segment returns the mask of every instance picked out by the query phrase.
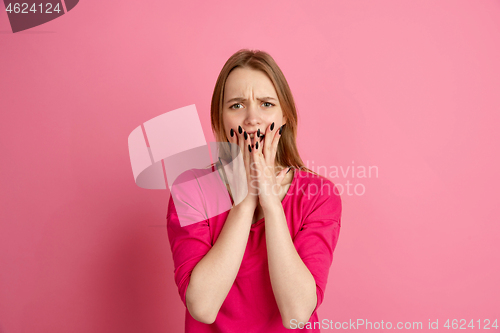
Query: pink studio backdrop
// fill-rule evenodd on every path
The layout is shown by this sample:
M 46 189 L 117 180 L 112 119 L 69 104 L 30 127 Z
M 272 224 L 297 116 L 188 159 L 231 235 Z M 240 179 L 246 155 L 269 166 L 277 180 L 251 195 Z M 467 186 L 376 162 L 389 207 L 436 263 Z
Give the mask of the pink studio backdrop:
M 143 122 L 169 111 L 195 103 L 207 142 L 214 139 L 210 125 L 209 106 L 217 75 L 228 57 L 240 48 L 263 49 L 272 55 L 285 73 L 295 98 L 299 114 L 298 144 L 303 159 L 316 171 L 329 176 L 336 166 L 340 175 L 331 181 L 344 187 L 342 228 L 319 318 L 341 323 L 362 319 L 374 322 L 422 322 L 425 331 L 429 321 L 439 320 L 440 331 L 447 319 L 476 320 L 474 330 L 478 330 L 477 321 L 500 319 L 500 236 L 498 193 L 500 96 L 500 1 L 296 1 L 226 2 L 104 1 L 82 0 L 71 12 L 40 26 L 13 35 L 4 8 L 0 3 L 0 174 L 0 333 L 43 332 L 183 332 L 184 310 L 174 282 L 173 265 L 165 224 L 168 190 L 144 190 L 134 183 L 127 144 L 128 134 Z M 358 168 L 376 166 L 377 173 L 358 178 Z

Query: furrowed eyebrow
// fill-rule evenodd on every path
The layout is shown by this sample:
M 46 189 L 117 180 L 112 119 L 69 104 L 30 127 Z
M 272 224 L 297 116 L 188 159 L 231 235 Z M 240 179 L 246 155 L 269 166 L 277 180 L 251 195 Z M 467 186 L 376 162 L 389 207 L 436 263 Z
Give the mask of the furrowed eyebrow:
M 234 102 L 246 101 L 247 100 L 243 97 L 235 97 L 237 98 L 233 98 L 227 101 L 226 104 L 228 104 Z M 269 100 L 275 100 L 276 102 L 276 99 L 272 97 L 259 97 L 261 98 L 257 98 L 257 99 L 262 101 Z

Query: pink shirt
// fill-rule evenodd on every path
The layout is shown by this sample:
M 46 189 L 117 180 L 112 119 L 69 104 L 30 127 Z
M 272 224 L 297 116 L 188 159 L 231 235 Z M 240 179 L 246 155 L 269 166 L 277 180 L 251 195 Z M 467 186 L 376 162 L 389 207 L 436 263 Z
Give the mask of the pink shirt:
M 293 179 L 288 191 L 282 202 L 283 208 L 292 240 L 299 255 L 313 276 L 316 282 L 317 304 L 309 322 L 318 322 L 317 309 L 323 300 L 329 272 L 341 225 L 341 199 L 333 183 L 325 178 L 317 176 L 306 171 L 295 169 Z M 186 307 L 185 318 L 185 333 L 223 332 L 244 332 L 248 333 L 289 332 L 283 325 L 279 310 L 273 293 L 269 275 L 265 233 L 265 218 L 252 224 L 245 253 L 235 281 L 220 309 L 214 323 L 206 324 L 196 321 L 190 314 Z M 167 217 L 167 229 L 174 262 L 174 277 L 182 302 L 186 305 L 185 295 L 192 271 L 196 265 L 211 248 L 216 241 L 223 227 L 229 211 L 207 218 L 201 216 L 209 209 L 198 209 L 194 214 L 200 214 L 199 222 L 186 225 L 180 223 L 176 208 L 185 209 L 174 202 L 170 196 Z M 188 171 L 199 177 L 197 193 L 190 193 L 183 198 L 184 202 L 198 201 L 198 205 L 207 204 L 205 198 L 210 197 L 215 188 L 224 188 L 226 194 L 229 195 L 223 183 L 217 184 L 212 180 L 204 180 L 203 175 L 213 172 L 213 169 L 193 169 Z M 303 328 L 296 331 L 303 332 L 320 332 L 319 328 L 311 330 Z M 190 204 L 185 207 L 194 207 Z

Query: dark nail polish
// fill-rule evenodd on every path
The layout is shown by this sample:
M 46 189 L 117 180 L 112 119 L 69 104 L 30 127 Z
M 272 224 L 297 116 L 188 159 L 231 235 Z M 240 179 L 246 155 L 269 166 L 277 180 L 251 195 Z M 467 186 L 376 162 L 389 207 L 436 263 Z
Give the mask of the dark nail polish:
M 255 145 L 256 149 L 258 149 L 258 140 Z
M 247 132 L 245 130 L 244 135 L 245 140 L 247 140 L 248 136 Z
M 248 145 L 249 152 L 253 151 L 252 150 L 250 145 Z
M 260 129 L 258 129 L 257 133 L 257 137 L 260 137 Z
M 271 125 L 270 130 L 272 131 L 274 128 L 274 121 Z
M 291 167 L 290 167 L 287 172 L 286 175 L 291 169 Z
M 281 135 L 283 127 L 283 125 L 282 125 L 279 130 L 279 134 Z
M 234 131 L 232 128 L 230 132 L 231 137 L 235 136 L 234 135 Z
M 242 134 L 242 129 L 240 125 L 238 128 L 239 135 L 240 134 Z

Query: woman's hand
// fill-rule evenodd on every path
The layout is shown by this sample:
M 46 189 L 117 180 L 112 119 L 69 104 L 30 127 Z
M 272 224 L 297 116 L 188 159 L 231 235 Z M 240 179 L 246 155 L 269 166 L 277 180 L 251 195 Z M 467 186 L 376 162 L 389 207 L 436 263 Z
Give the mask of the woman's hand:
M 250 163 L 251 164 L 252 139 L 239 125 L 239 129 L 232 129 L 232 136 L 229 137 L 230 147 L 231 147 L 230 151 L 232 160 L 231 167 L 224 167 L 227 175 L 235 205 L 241 204 L 246 205 L 253 209 L 257 208 L 258 200 L 258 187 L 251 185 L 252 180 Z M 242 155 L 238 155 L 240 151 Z M 256 141 L 256 135 L 254 139 Z
M 268 205 L 275 204 L 277 199 L 280 203 L 279 196 L 283 180 L 289 168 L 282 169 L 276 176 L 275 171 L 275 160 L 278 143 L 281 137 L 282 126 L 276 129 L 273 122 L 267 129 L 263 140 L 257 139 L 252 150 L 251 157 L 252 157 L 251 174 L 253 178 L 252 187 L 257 187 L 257 189 L 260 205 L 264 208 Z

